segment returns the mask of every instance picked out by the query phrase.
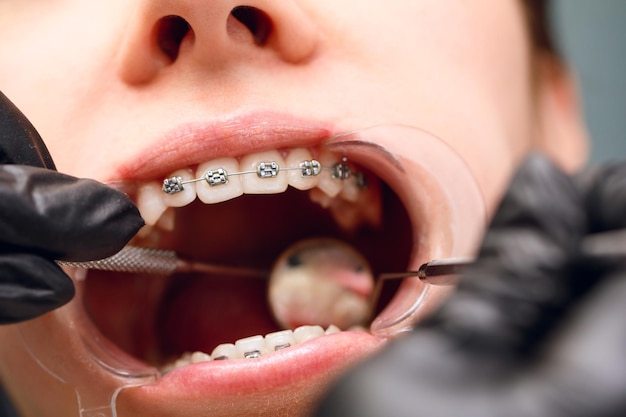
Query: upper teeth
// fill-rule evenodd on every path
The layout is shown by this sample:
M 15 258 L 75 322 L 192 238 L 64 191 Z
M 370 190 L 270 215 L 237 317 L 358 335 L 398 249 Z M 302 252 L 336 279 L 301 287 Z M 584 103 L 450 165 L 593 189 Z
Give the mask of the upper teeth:
M 271 194 L 284 192 L 290 186 L 302 190 L 310 190 L 320 192 L 327 196 L 327 206 L 336 197 L 351 203 L 359 202 L 356 217 L 352 212 L 350 216 L 358 224 L 364 221 L 375 223 L 379 219 L 372 219 L 371 214 L 380 212 L 371 208 L 378 205 L 376 193 L 365 192 L 367 185 L 362 174 L 352 172 L 345 158 L 339 158 L 334 154 L 323 150 L 315 160 L 310 151 L 304 148 L 297 148 L 282 153 L 274 150 L 246 155 L 239 159 L 226 157 L 199 164 L 195 170 L 184 168 L 173 172 L 162 184 L 152 181 L 141 185 L 137 193 L 137 205 L 147 225 L 152 226 L 158 223 L 168 207 L 182 207 L 188 205 L 197 198 L 205 204 L 213 204 L 229 200 L 244 194 Z M 319 201 L 313 193 L 312 200 Z M 363 201 L 370 203 L 366 206 Z M 362 194 L 362 198 L 356 197 Z
M 173 175 L 163 181 L 162 191 L 168 194 L 177 194 L 185 191 L 187 185 L 199 182 L 205 182 L 211 187 L 225 185 L 230 182 L 231 177 L 251 174 L 256 175 L 244 181 L 243 192 L 249 193 L 270 192 L 281 192 L 286 189 L 290 179 L 300 188 L 310 188 L 318 183 L 311 181 L 306 181 L 304 187 L 298 178 L 315 178 L 324 170 L 329 170 L 332 179 L 346 180 L 350 178 L 351 172 L 344 157 L 341 162 L 336 162 L 329 166 L 323 167 L 319 161 L 314 159 L 303 159 L 311 156 L 306 149 L 298 149 L 291 152 L 291 165 L 285 166 L 285 162 L 277 151 L 273 151 L 245 156 L 241 161 L 239 169 L 237 169 L 237 161 L 233 158 L 226 158 L 200 165 L 196 173 L 196 178 L 192 179 L 183 178 L 184 173 Z M 210 193 L 202 193 L 202 189 L 197 189 L 198 195 L 203 202 L 213 202 Z M 279 180 L 264 185 L 259 181 L 270 178 Z M 285 172 L 296 172 L 296 176 L 281 175 L 278 179 L 280 171 Z M 204 201 L 202 197 L 206 198 L 212 201 Z M 296 154 L 297 160 L 293 161 Z M 238 184 L 234 187 L 239 188 Z

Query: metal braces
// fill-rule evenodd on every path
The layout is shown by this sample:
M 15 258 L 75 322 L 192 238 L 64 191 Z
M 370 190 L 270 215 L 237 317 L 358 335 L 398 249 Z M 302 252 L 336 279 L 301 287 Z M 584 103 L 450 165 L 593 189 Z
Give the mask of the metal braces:
M 229 173 L 223 168 L 208 170 L 202 177 L 189 180 L 184 180 L 179 176 L 175 176 L 168 178 L 163 181 L 162 191 L 167 194 L 175 194 L 183 191 L 186 184 L 204 181 L 211 187 L 227 184 L 230 176 L 249 174 L 256 174 L 258 178 L 263 179 L 275 178 L 280 171 L 300 171 L 301 177 L 305 178 L 318 176 L 324 170 L 330 171 L 332 178 L 342 180 L 348 180 L 352 175 L 352 171 L 347 162 L 347 158 L 343 157 L 341 162 L 336 163 L 329 167 L 323 167 L 320 162 L 314 159 L 302 161 L 297 167 L 291 167 L 281 168 L 276 161 L 268 161 L 260 162 L 255 170 L 242 171 Z M 367 188 L 367 182 L 364 174 L 356 171 L 355 176 L 357 186 L 362 189 Z
M 291 343 L 283 343 L 285 344 L 280 344 L 275 346 L 274 349 L 274 351 L 277 351 L 285 349 L 291 347 Z
M 261 352 L 258 350 L 255 350 L 247 352 L 244 353 L 244 357 L 245 359 L 249 359 L 260 358 L 261 356 Z

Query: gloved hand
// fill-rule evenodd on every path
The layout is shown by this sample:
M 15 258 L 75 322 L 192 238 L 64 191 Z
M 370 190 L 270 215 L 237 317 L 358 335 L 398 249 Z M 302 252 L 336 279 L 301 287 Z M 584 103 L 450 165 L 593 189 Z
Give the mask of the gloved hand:
M 144 223 L 137 209 L 127 196 L 95 181 L 75 178 L 53 171 L 54 165 L 43 142 L 33 127 L 21 112 L 0 92 L 0 324 L 17 322 L 38 316 L 63 305 L 74 296 L 74 287 L 72 281 L 53 260 L 82 261 L 98 259 L 113 255 L 121 249 Z
M 533 155 L 519 170 L 486 234 L 476 264 L 462 277 L 457 291 L 436 313 L 406 336 L 391 343 L 377 356 L 351 371 L 329 392 L 315 415 L 327 417 L 417 416 L 421 417 L 610 416 L 626 416 L 626 263 L 623 255 L 605 256 L 589 255 L 582 238 L 591 234 L 624 228 L 626 224 L 626 164 L 616 164 L 573 178 L 562 173 L 545 158 Z M 611 249 L 611 238 L 604 241 Z

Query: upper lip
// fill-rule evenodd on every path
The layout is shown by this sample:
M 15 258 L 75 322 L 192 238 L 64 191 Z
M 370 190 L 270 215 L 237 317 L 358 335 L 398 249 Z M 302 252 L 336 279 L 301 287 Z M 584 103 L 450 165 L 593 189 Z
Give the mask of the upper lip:
M 219 157 L 234 157 L 265 150 L 295 147 L 308 147 L 316 145 L 333 133 L 329 123 L 309 120 L 288 115 L 269 112 L 258 112 L 207 123 L 190 123 L 179 126 L 167 132 L 163 136 L 152 141 L 138 154 L 120 164 L 115 171 L 112 179 L 130 179 L 145 180 L 167 175 L 177 169 L 198 164 Z

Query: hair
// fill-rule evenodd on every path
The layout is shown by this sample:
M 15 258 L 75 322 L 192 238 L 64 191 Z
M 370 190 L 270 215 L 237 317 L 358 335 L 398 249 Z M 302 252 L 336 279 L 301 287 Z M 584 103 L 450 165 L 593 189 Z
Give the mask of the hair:
M 551 2 L 548 0 L 521 0 L 526 13 L 528 24 L 531 42 L 537 52 L 542 53 L 547 53 L 553 55 L 558 55 L 550 29 L 550 25 L 549 6 Z

